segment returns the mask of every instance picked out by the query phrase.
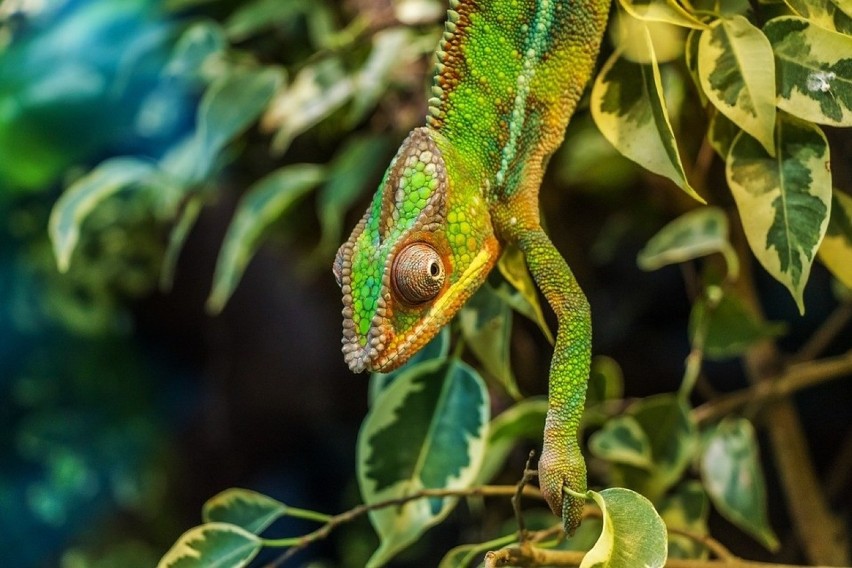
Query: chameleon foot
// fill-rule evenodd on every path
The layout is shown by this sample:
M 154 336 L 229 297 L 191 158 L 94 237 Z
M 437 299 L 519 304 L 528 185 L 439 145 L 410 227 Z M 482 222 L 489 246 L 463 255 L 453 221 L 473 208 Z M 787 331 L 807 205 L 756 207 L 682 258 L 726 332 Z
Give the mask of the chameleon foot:
M 538 467 L 539 484 L 541 492 L 553 513 L 562 518 L 563 524 L 566 534 L 572 535 L 581 522 L 585 499 L 577 496 L 567 494 L 562 490 L 566 488 L 574 493 L 581 494 L 586 493 L 586 474 L 585 465 L 581 456 L 572 460 L 566 447 L 557 452 L 545 441 Z

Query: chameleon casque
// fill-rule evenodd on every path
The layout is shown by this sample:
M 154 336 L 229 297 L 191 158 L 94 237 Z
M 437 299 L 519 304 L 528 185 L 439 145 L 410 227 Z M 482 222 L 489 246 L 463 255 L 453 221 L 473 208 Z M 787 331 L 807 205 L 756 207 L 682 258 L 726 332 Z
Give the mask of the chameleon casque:
M 549 381 L 549 405 L 538 469 L 541 489 L 550 508 L 561 517 L 569 533 L 579 524 L 584 499 L 563 494 L 563 486 L 579 494 L 586 490 L 586 469 L 577 438 L 590 364 L 591 326 L 589 305 L 572 272 L 540 226 L 538 191 L 549 158 L 561 143 L 567 123 L 592 72 L 605 26 L 610 0 L 451 0 L 444 33 L 436 52 L 436 66 L 426 126 L 414 129 L 401 145 L 367 211 L 335 258 L 334 272 L 343 295 L 343 354 L 352 372 L 393 370 L 426 344 L 480 286 L 508 244 L 519 248 L 537 285 L 557 316 L 558 328 Z

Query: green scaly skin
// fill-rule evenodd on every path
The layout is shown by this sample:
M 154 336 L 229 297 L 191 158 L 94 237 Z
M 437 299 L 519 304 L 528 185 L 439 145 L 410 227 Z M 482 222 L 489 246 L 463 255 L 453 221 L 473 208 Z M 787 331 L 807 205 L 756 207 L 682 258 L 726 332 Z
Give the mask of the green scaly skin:
M 564 495 L 563 487 L 580 494 L 586 491 L 586 469 L 577 438 L 590 364 L 591 326 L 589 305 L 572 272 L 540 226 L 538 191 L 548 160 L 563 140 L 565 127 L 592 72 L 606 22 L 609 0 L 452 0 L 444 35 L 436 52 L 437 61 L 426 127 L 416 129 L 403 143 L 365 215 L 336 256 L 334 270 L 343 293 L 343 353 L 352 371 L 388 371 L 402 364 L 445 325 L 485 279 L 506 243 L 516 245 L 524 254 L 529 270 L 558 318 L 558 329 L 549 382 L 549 407 L 539 468 L 540 487 L 551 509 L 562 518 L 568 533 L 579 524 L 584 499 Z

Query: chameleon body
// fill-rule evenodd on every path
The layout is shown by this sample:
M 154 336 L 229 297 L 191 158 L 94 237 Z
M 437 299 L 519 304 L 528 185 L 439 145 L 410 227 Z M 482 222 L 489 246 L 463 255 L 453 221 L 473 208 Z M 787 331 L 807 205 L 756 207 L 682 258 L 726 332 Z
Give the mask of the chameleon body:
M 548 160 L 563 140 L 565 127 L 592 72 L 606 22 L 609 0 L 451 0 L 444 34 L 436 52 L 436 67 L 426 126 L 415 129 L 401 145 L 367 211 L 337 255 L 333 268 L 343 295 L 343 353 L 351 371 L 388 371 L 398 366 L 429 341 L 483 282 L 507 244 L 522 250 L 530 272 L 558 318 L 558 328 L 549 381 L 549 404 L 539 469 L 540 486 L 549 505 L 571 533 L 579 523 L 584 499 L 564 495 L 563 487 L 580 494 L 586 490 L 586 469 L 577 438 L 590 364 L 591 326 L 589 305 L 568 266 L 540 226 L 538 190 Z

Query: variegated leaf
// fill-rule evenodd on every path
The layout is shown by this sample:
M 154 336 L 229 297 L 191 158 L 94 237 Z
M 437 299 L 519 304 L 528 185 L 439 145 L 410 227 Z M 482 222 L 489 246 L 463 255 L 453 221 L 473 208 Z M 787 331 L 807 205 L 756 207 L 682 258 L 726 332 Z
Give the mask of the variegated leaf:
M 488 396 L 484 383 L 475 370 L 456 359 L 421 364 L 402 374 L 376 399 L 362 425 L 358 440 L 357 476 L 364 502 L 369 504 L 405 496 L 423 489 L 459 489 L 467 487 L 474 481 L 483 459 L 489 412 Z M 420 537 L 423 532 L 443 519 L 454 507 L 456 500 L 451 498 L 431 498 L 414 500 L 400 506 L 378 509 L 370 512 L 370 518 L 381 539 L 381 545 L 368 562 L 368 566 L 380 566 Z
M 159 562 L 156 568 L 240 568 L 246 566 L 257 554 L 262 547 L 261 538 L 237 526 L 226 523 L 206 523 L 186 531 Z
M 742 130 L 723 114 L 717 111 L 713 112 L 709 121 L 707 135 L 709 143 L 721 158 L 726 162 L 729 151 L 734 139 Z
M 819 257 L 822 262 L 845 287 L 852 289 L 852 197 L 835 189 L 832 200 L 831 215 L 827 231 L 819 250 Z
M 755 140 L 744 133 L 738 135 L 732 146 L 727 164 L 726 175 L 737 205 L 747 239 L 754 254 L 768 272 L 789 289 L 800 311 L 804 314 L 803 291 L 808 279 L 813 260 L 828 225 L 832 185 L 829 167 L 829 150 L 826 138 L 818 127 L 785 114 L 779 114 L 775 132 L 776 157 L 771 157 Z
M 643 30 L 650 64 L 644 65 L 627 61 L 618 50 L 611 56 L 598 76 L 592 89 L 591 108 L 594 121 L 603 135 L 622 154 L 649 170 L 672 180 L 691 196 L 703 202 L 702 198 L 692 189 L 686 178 L 663 97 L 660 72 L 653 55 L 653 47 L 647 30 Z
M 769 40 L 775 53 L 778 100 L 778 107 L 800 118 L 816 123 L 840 126 L 852 126 L 852 37 L 822 28 L 798 17 L 787 16 L 770 20 L 764 27 L 764 32 Z
M 640 20 L 671 23 L 683 27 L 701 29 L 707 27 L 703 23 L 681 7 L 675 0 L 620 0 L 620 4 L 628 14 Z
M 811 22 L 827 29 L 848 34 L 852 33 L 852 3 L 847 0 L 785 0 L 788 6 L 796 13 Z
M 760 141 L 770 154 L 774 154 L 773 135 L 775 120 L 775 75 L 772 48 L 764 34 L 741 15 L 716 20 L 709 30 L 702 32 L 699 43 L 698 64 L 699 76 L 703 90 L 716 108 L 741 128 Z

